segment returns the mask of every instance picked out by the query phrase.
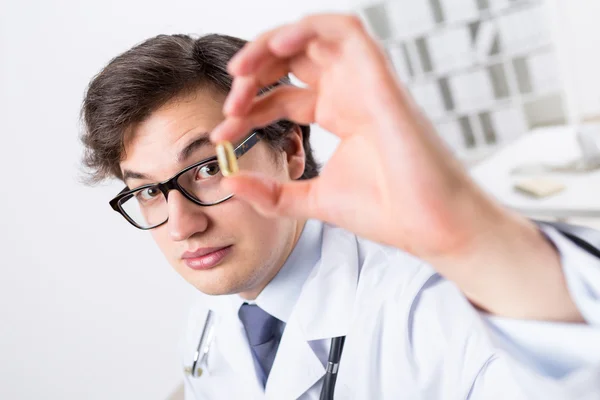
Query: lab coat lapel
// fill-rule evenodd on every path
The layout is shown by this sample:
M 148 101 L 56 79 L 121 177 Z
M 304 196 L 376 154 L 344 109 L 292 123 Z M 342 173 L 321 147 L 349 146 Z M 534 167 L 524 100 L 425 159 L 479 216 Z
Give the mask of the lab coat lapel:
M 220 317 L 216 327 L 214 343 L 217 356 L 221 358 L 214 363 L 227 363 L 234 373 L 232 377 L 232 383 L 235 378 L 236 384 L 242 384 L 248 388 L 245 392 L 249 394 L 249 398 L 260 398 L 264 392 L 261 384 L 256 377 L 256 372 L 252 355 L 243 326 L 237 317 L 237 311 L 232 309 L 235 307 L 227 297 L 213 298 L 211 307 Z
M 311 341 L 346 335 L 353 312 L 358 276 L 358 254 L 355 236 L 345 231 L 324 225 L 321 260 L 313 270 L 303 288 L 285 329 L 266 387 L 266 394 L 268 399 L 296 399 L 317 383 L 325 373 L 324 365 L 314 352 L 310 345 Z
M 359 273 L 358 247 L 355 235 L 341 229 L 325 225 L 323 232 L 322 254 L 320 263 L 313 271 L 302 292 L 297 309 L 298 318 L 306 337 L 309 341 L 346 335 L 354 312 Z
M 304 332 L 300 328 L 298 319 L 290 318 L 279 346 L 277 354 L 266 385 L 265 391 L 267 399 L 297 399 L 320 379 L 324 373 L 324 369 L 323 365 L 314 352 L 305 338 Z

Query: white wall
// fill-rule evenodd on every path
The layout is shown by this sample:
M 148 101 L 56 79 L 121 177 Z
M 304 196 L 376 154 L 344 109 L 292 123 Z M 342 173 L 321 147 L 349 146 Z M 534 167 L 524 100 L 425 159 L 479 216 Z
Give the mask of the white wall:
M 579 111 L 583 118 L 600 117 L 600 2 L 595 0 L 559 0 L 561 4 L 571 38 L 570 44 L 571 48 L 571 65 L 575 95 L 577 99 Z
M 0 399 L 162 399 L 176 386 L 180 378 L 177 341 L 191 289 L 167 265 L 147 234 L 134 229 L 109 208 L 107 201 L 121 188 L 118 183 L 90 189 L 78 183 L 80 148 L 78 141 L 78 111 L 87 81 L 112 57 L 151 35 L 176 32 L 195 33 L 222 32 L 249 38 L 263 30 L 311 11 L 345 9 L 347 0 L 306 0 L 298 1 L 268 0 L 168 0 L 89 1 L 67 0 L 0 0 Z M 315 131 L 315 144 L 322 159 L 330 153 L 336 141 Z

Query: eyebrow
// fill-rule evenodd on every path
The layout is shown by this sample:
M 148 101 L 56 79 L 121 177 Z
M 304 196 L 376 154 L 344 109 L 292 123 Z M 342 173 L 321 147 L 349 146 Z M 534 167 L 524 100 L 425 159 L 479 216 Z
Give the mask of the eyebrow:
M 207 132 L 202 132 L 199 136 L 184 147 L 179 153 L 177 157 L 177 162 L 181 163 L 185 162 L 190 156 L 192 154 L 197 150 L 201 148 L 211 144 L 209 137 Z
M 186 161 L 195 151 L 201 148 L 211 144 L 209 137 L 207 132 L 202 132 L 198 137 L 193 140 L 182 149 L 177 156 L 177 162 L 182 163 Z M 132 179 L 149 180 L 150 178 L 146 174 L 138 172 L 125 169 L 123 172 L 123 181 L 127 181 L 128 179 Z
M 127 181 L 129 179 L 148 179 L 148 176 L 142 173 L 132 171 L 125 169 L 123 172 L 123 181 Z

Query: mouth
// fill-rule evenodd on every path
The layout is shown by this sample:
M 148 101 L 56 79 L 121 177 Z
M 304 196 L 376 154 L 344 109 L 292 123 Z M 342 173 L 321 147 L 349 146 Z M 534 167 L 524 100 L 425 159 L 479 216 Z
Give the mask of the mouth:
M 190 252 L 185 252 L 181 258 L 188 267 L 194 270 L 207 270 L 216 267 L 231 251 L 232 245 L 229 246 L 212 248 L 205 248 Z

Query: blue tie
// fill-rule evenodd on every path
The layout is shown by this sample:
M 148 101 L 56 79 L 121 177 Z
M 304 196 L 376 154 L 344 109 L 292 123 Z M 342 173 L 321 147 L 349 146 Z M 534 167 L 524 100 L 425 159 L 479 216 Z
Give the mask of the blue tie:
M 281 321 L 266 312 L 256 305 L 252 305 L 245 303 L 240 308 L 238 315 L 244 326 L 253 355 L 260 366 L 262 370 L 260 371 L 263 385 L 265 385 L 271 369 L 278 347 L 281 337 L 281 333 L 279 327 Z

